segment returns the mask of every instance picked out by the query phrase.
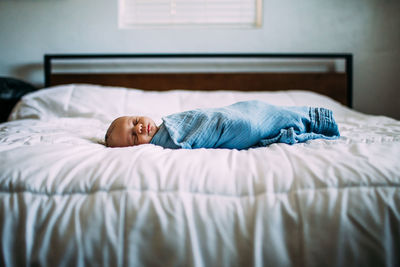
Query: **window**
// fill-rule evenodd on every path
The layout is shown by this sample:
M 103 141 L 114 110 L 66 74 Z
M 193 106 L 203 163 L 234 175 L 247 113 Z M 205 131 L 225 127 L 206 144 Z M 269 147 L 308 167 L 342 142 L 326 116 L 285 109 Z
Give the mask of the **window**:
M 119 27 L 124 28 L 151 27 L 189 26 L 242 27 L 261 27 L 262 19 L 262 0 L 119 0 Z

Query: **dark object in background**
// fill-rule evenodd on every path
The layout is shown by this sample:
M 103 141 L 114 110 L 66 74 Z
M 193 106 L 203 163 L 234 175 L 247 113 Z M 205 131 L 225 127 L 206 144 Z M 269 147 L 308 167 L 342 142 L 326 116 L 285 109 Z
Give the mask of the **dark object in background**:
M 4 122 L 8 120 L 7 119 L 12 109 L 15 105 L 21 98 L 24 95 L 30 92 L 37 90 L 33 85 L 17 79 L 6 77 L 0 77 L 0 122 Z

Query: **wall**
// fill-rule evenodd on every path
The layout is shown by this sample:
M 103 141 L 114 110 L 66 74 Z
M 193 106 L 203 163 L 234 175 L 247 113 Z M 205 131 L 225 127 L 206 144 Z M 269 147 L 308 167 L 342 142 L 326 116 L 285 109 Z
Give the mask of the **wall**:
M 42 60 L 44 53 L 132 53 L 231 52 L 349 52 L 354 54 L 354 108 L 365 113 L 386 115 L 400 119 L 400 84 L 398 80 L 400 65 L 400 0 L 332 0 L 328 1 L 312 0 L 303 1 L 289 0 L 264 0 L 264 23 L 262 29 L 151 29 L 119 30 L 117 24 L 117 0 L 1 0 L 0 5 L 0 76 L 11 76 L 24 79 L 39 86 L 43 84 Z

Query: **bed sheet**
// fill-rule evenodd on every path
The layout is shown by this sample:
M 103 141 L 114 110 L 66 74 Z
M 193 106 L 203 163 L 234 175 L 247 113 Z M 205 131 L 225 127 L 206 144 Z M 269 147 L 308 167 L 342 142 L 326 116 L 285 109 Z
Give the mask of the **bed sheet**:
M 391 266 L 400 265 L 400 134 L 400 121 L 381 116 L 371 116 L 351 110 L 324 96 L 304 91 L 291 91 L 268 93 L 209 92 L 191 92 L 178 90 L 169 92 L 147 92 L 122 88 L 87 85 L 66 85 L 43 90 L 25 96 L 12 112 L 9 122 L 0 124 L 0 230 L 1 246 L 0 263 L 12 266 L 35 264 L 42 266 L 82 266 L 87 265 L 112 266 Z M 158 123 L 165 114 L 201 107 L 215 107 L 252 99 L 262 100 L 277 105 L 308 105 L 332 108 L 342 136 L 337 140 L 316 140 L 294 145 L 279 144 L 239 151 L 222 149 L 170 150 L 149 144 L 135 147 L 119 148 L 107 148 L 102 144 L 105 132 L 111 120 L 120 115 L 141 114 L 153 117 Z

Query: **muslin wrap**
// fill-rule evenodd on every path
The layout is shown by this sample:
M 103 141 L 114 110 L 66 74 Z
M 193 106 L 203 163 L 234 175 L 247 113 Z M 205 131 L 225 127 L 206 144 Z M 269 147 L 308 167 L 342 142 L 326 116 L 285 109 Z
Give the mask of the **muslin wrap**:
M 151 143 L 162 147 L 175 149 L 180 148 L 188 149 L 203 148 L 213 148 L 246 149 L 252 147 L 266 146 L 275 143 L 293 144 L 319 138 L 330 139 L 335 139 L 340 136 L 339 131 L 331 110 L 323 108 L 307 107 L 296 107 L 277 106 L 254 100 L 240 102 L 227 106 L 219 108 L 197 109 L 173 114 L 162 118 L 163 122 L 155 136 L 151 139 Z

